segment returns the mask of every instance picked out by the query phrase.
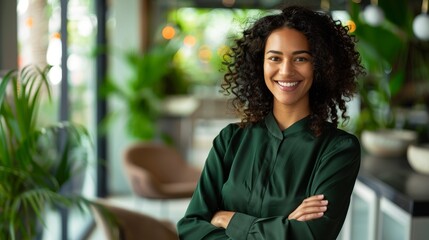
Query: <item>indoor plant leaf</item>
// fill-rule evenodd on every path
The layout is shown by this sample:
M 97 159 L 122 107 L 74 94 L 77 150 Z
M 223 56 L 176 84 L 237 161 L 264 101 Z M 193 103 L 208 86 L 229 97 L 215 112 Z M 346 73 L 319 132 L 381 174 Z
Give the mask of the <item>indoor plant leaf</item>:
M 0 239 L 32 239 L 42 224 L 46 207 L 62 205 L 66 207 L 90 203 L 76 193 L 71 194 L 63 190 L 75 176 L 79 176 L 85 166 L 90 137 L 85 127 L 69 122 L 60 122 L 47 126 L 41 126 L 38 119 L 41 97 L 51 97 L 50 86 L 47 77 L 49 67 L 42 70 L 34 66 L 28 66 L 20 70 L 14 70 L 5 75 L 0 84 L 0 147 L 0 206 Z

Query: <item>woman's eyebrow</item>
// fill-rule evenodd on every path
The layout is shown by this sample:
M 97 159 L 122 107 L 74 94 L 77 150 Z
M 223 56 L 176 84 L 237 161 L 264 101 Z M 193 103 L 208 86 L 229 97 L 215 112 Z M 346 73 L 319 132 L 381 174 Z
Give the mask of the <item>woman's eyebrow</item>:
M 311 56 L 312 56 L 311 52 L 306 50 L 300 50 L 292 52 L 292 55 L 305 54 L 303 53 L 308 54 Z M 266 54 L 271 53 L 276 54 L 283 55 L 283 52 L 274 50 L 270 50 L 266 52 Z
M 270 50 L 266 52 L 266 54 L 271 53 L 276 54 L 283 55 L 283 52 L 274 50 Z
M 298 50 L 300 51 L 295 51 L 292 53 L 293 55 L 302 54 L 304 53 L 309 55 L 312 56 L 312 53 L 310 51 L 304 50 Z

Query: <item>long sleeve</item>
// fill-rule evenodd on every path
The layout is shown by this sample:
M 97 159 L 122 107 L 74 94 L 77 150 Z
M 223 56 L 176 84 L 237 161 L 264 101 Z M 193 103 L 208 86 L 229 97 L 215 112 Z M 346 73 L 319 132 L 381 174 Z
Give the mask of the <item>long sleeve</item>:
M 229 128 L 227 128 L 214 139 L 212 148 L 210 151 L 198 184 L 192 198 L 185 215 L 178 223 L 178 230 L 180 239 L 228 239 L 224 229 L 218 228 L 211 224 L 210 222 L 214 213 L 221 209 L 220 203 L 222 202 L 221 195 L 221 189 L 225 180 L 224 179 L 228 177 L 224 171 L 226 167 L 223 161 L 226 148 L 225 141 L 228 141 Z
M 237 240 L 252 239 L 289 240 L 335 239 L 340 231 L 346 215 L 350 201 L 350 196 L 360 167 L 360 144 L 356 137 L 332 126 L 322 136 L 316 137 L 308 130 L 305 119 L 296 123 L 284 131 L 280 131 L 274 119 L 268 116 L 265 122 L 248 128 L 239 128 L 232 125 L 221 131 L 214 141 L 199 183 L 185 215 L 178 223 L 179 237 L 184 240 L 205 239 L 232 239 Z M 305 222 L 287 219 L 288 215 L 300 205 L 304 199 L 317 194 L 324 194 L 329 203 L 325 215 L 321 218 Z M 232 211 L 236 212 L 232 218 L 226 230 L 213 226 L 210 222 L 214 213 L 220 210 Z
M 318 194 L 325 194 L 325 199 L 329 200 L 328 210 L 322 218 L 311 221 L 303 222 L 292 220 L 288 220 L 286 216 L 279 216 L 259 218 L 242 213 L 236 213 L 230 223 L 226 232 L 228 236 L 235 240 L 248 239 L 268 239 L 272 240 L 297 239 L 301 240 L 312 239 L 335 239 L 340 231 L 346 215 L 350 201 L 350 196 L 359 170 L 360 162 L 360 145 L 356 138 L 348 136 L 337 140 L 340 141 L 331 143 L 328 153 L 319 157 L 323 158 L 319 165 L 315 167 L 312 178 L 312 183 L 309 187 L 307 197 Z

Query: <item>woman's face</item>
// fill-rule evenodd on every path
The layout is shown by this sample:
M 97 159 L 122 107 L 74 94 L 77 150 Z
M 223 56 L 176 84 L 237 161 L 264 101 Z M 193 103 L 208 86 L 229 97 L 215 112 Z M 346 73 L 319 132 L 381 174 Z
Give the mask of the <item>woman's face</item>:
M 264 76 L 265 82 L 268 88 L 274 96 L 274 108 L 282 108 L 309 111 L 309 90 L 313 81 L 313 65 L 308 40 L 302 33 L 294 29 L 284 27 L 273 31 L 267 38 L 264 55 Z

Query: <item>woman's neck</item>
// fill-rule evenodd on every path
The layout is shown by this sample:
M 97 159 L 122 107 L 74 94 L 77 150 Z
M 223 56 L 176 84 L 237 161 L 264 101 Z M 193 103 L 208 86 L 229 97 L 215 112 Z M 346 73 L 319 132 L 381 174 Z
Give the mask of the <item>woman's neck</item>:
M 279 127 L 282 131 L 286 129 L 292 125 L 296 122 L 306 117 L 310 114 L 310 110 L 308 106 L 308 108 L 288 108 L 283 106 L 276 106 L 274 103 L 273 114 Z

